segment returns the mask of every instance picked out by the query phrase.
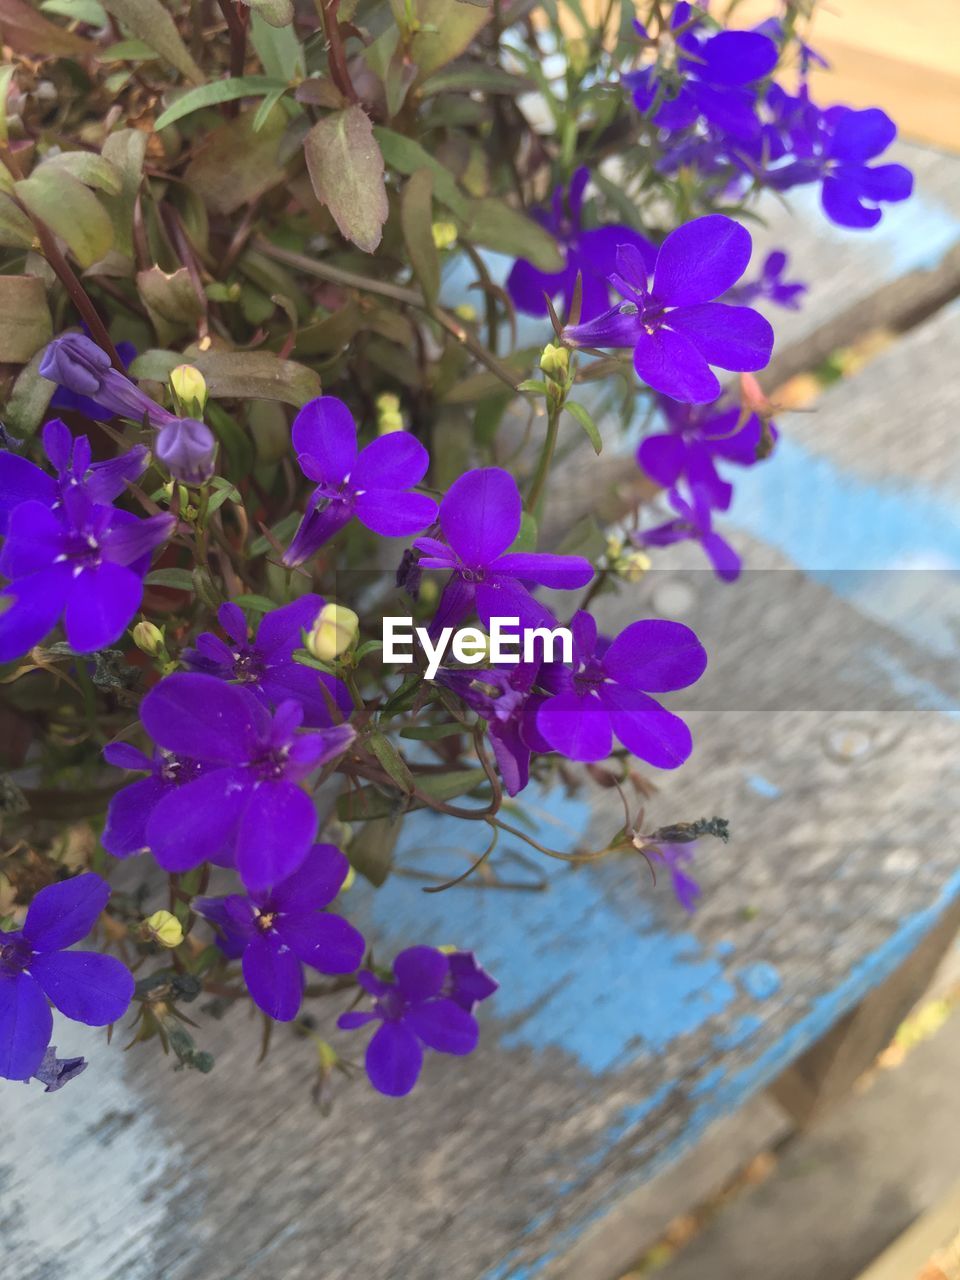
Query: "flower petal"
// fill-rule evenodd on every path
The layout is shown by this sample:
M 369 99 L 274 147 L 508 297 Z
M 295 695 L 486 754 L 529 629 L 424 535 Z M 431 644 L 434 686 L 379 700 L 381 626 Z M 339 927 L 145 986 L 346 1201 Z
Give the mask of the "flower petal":
M 411 488 L 422 480 L 429 466 L 429 455 L 423 444 L 407 431 L 398 431 L 379 436 L 361 450 L 351 471 L 351 486 L 356 490 L 379 489 L 405 490 Z
M 519 259 L 514 264 L 506 280 L 506 289 L 516 308 L 527 314 L 539 317 L 546 316 L 548 312 L 544 294 L 552 298 L 568 285 L 568 270 L 552 273 L 540 271 L 525 259 Z
M 282 913 L 315 911 L 327 906 L 333 901 L 339 892 L 349 872 L 349 861 L 335 845 L 324 843 L 314 845 L 297 871 L 276 885 L 270 895 L 270 908 Z
M 368 1078 L 375 1089 L 384 1095 L 397 1097 L 406 1095 L 413 1089 L 422 1067 L 423 1053 L 418 1040 L 414 1033 L 400 1022 L 384 1022 L 372 1038 L 366 1050 L 365 1063 Z
M 318 463 L 324 480 L 329 484 L 340 484 L 349 475 L 357 456 L 357 426 L 350 411 L 345 404 L 334 396 L 319 396 L 303 407 L 294 419 L 291 434 L 295 452 L 307 454 Z
M 641 443 L 637 452 L 637 460 L 640 467 L 651 479 L 665 487 L 671 487 L 682 473 L 687 448 L 682 438 L 672 433 L 647 436 Z
M 170 784 L 156 777 L 149 777 L 133 783 L 119 790 L 110 800 L 101 842 L 108 853 L 117 858 L 125 858 L 148 848 L 147 823 L 154 808 L 170 789 Z
M 707 655 L 696 635 L 688 626 L 672 621 L 652 619 L 637 621 L 627 626 L 612 643 L 603 658 L 604 669 L 612 679 L 630 688 L 653 692 L 680 689 L 693 684 L 707 667 Z
M 36 951 L 46 952 L 68 947 L 86 937 L 109 900 L 110 888 L 106 881 L 94 873 L 86 873 L 66 881 L 46 886 L 37 893 L 29 907 L 23 927 L 24 936 Z
M 148 820 L 146 831 L 149 846 L 159 864 L 167 871 L 186 871 L 232 846 L 234 833 L 250 797 L 249 781 L 242 770 L 220 767 L 181 787 L 175 787 L 157 804 Z
M 252 998 L 261 1010 L 277 1021 L 289 1022 L 296 1018 L 303 998 L 304 976 L 301 962 L 274 932 L 263 932 L 254 937 L 244 951 L 242 959 L 243 977 Z
M 51 1037 L 53 1021 L 49 1006 L 41 988 L 29 974 L 19 973 L 0 977 L 0 1078 L 29 1081 L 39 1067 Z
M 914 181 L 912 172 L 901 164 L 888 164 L 872 167 L 864 167 L 861 176 L 861 185 L 864 197 L 876 201 L 898 202 L 906 199 L 912 194 Z
M 558 555 L 547 553 L 508 553 L 497 558 L 490 566 L 492 571 L 555 589 L 574 589 L 587 585 L 594 576 L 593 566 L 584 557 L 572 555 Z
M 610 753 L 612 746 L 612 736 L 609 712 L 596 698 L 583 696 L 570 692 L 548 698 L 538 710 L 536 727 L 553 749 L 575 761 L 593 762 L 605 759 Z
M 353 925 L 338 915 L 331 913 L 317 912 L 304 915 L 284 915 L 277 923 L 276 928 L 279 935 L 302 962 L 325 974 L 354 973 L 363 958 L 365 943 L 363 936 Z
M 20 657 L 27 653 L 51 631 L 64 609 L 67 590 L 70 580 L 67 566 L 58 566 L 52 569 L 10 583 L 0 595 L 0 662 L 7 662 Z
M 129 568 L 104 559 L 98 566 L 85 570 L 73 580 L 68 591 L 64 620 L 67 638 L 73 649 L 79 652 L 93 652 L 116 642 L 132 619 L 142 599 L 143 589 L 142 579 Z
M 522 502 L 515 478 L 503 469 L 491 467 L 469 471 L 457 479 L 449 489 L 440 507 L 440 522 L 448 543 L 468 567 L 483 567 L 503 553 L 514 541 L 521 526 Z
M 20 578 L 49 568 L 61 553 L 67 536 L 62 522 L 48 506 L 38 501 L 22 501 L 10 514 L 3 550 L 0 554 L 0 573 L 9 578 Z
M 71 1019 L 93 1026 L 102 1026 L 117 1021 L 126 1012 L 134 993 L 134 977 L 121 961 L 112 956 L 83 951 L 55 951 L 34 956 L 30 965 L 30 971 L 45 993 L 58 1010 Z
M 692 736 L 685 722 L 644 693 L 617 685 L 605 685 L 601 694 L 611 711 L 610 718 L 615 735 L 625 747 L 641 760 L 660 768 L 676 768 L 688 758 L 692 749 Z
M 672 312 L 669 317 L 670 326 L 688 338 L 708 363 L 733 371 L 754 371 L 763 368 L 769 362 L 774 340 L 774 332 L 768 320 L 752 308 L 721 303 L 708 303 Z
M 405 1020 L 410 1028 L 427 1046 L 435 1051 L 462 1056 L 473 1052 L 477 1046 L 479 1038 L 479 1027 L 473 1016 L 450 998 L 440 998 L 418 1005 L 409 1011 Z
M 9 517 L 14 508 L 28 501 L 35 501 L 46 507 L 51 507 L 58 497 L 57 484 L 53 478 L 29 460 L 4 449 L 0 454 L 0 535 L 7 533 Z
M 824 179 L 821 190 L 821 201 L 824 211 L 831 220 L 838 225 L 856 229 L 867 229 L 877 225 L 882 217 L 881 209 L 865 205 L 861 198 L 863 193 L 859 184 L 851 180 L 842 171 L 836 176 L 827 175 Z
M 248 690 L 203 673 L 174 673 L 160 681 L 141 703 L 141 719 L 147 731 L 159 745 L 180 755 L 215 763 L 240 763 L 249 759 L 257 743 L 266 738 L 271 724 L 269 713 Z
M 256 921 L 257 917 L 252 900 L 240 894 L 232 894 L 219 898 L 194 898 L 192 909 L 200 914 L 218 930 L 216 944 L 229 959 L 240 958 L 249 942 L 257 935 Z
M 685 60 L 685 68 L 697 76 L 714 84 L 729 85 L 745 85 L 764 78 L 777 65 L 778 51 L 773 41 L 762 34 L 750 31 L 730 30 L 721 32 L 706 40 L 699 49 L 700 62 Z
M 259 784 L 243 816 L 236 843 L 236 868 L 243 882 L 251 892 L 264 890 L 281 882 L 294 873 L 305 859 L 316 832 L 317 814 L 310 796 L 298 786 L 286 780 Z
M 256 637 L 256 648 L 262 654 L 274 660 L 291 655 L 296 650 L 302 647 L 301 632 L 310 630 L 325 604 L 324 598 L 316 593 L 307 593 L 290 603 L 266 614 L 260 624 Z
M 436 520 L 438 507 L 434 499 L 422 494 L 401 492 L 393 489 L 373 488 L 362 493 L 356 498 L 354 510 L 357 517 L 365 526 L 384 537 L 405 537 L 421 531 Z
M 701 544 L 714 570 L 719 578 L 724 581 L 734 581 L 739 577 L 742 562 L 740 556 L 726 540 L 716 533 L 709 533 L 701 539 Z
M 643 332 L 637 340 L 634 352 L 634 366 L 638 376 L 652 388 L 681 402 L 694 403 L 708 403 L 715 399 L 721 392 L 720 383 L 710 369 L 708 363 L 691 341 L 681 334 L 670 329 L 662 328 L 651 333 Z
M 674 306 L 688 306 L 713 300 L 725 292 L 739 279 L 749 264 L 752 246 L 750 234 L 743 226 L 725 215 L 711 214 L 693 220 L 678 227 L 667 236 L 660 248 L 654 276 L 653 292 L 659 300 Z
M 422 945 L 405 949 L 395 957 L 393 968 L 400 990 L 409 1001 L 421 1001 L 438 994 L 448 974 L 449 963 L 446 955 L 437 949 Z
M 829 149 L 831 157 L 855 164 L 864 162 L 880 154 L 894 141 L 897 135 L 897 127 L 893 120 L 879 108 L 856 109 L 838 106 L 830 112 L 828 119 L 833 128 L 833 134 Z

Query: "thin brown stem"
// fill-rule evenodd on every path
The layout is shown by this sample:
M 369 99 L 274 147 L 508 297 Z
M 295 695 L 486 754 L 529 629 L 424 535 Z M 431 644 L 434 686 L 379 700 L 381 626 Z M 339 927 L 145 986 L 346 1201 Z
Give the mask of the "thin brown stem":
M 348 66 L 338 18 L 339 0 L 317 0 L 328 48 L 328 61 L 331 78 L 339 91 L 351 104 L 358 104 L 360 99 L 353 85 Z
M 232 0 L 218 0 L 218 4 L 228 28 L 230 39 L 230 75 L 235 78 L 243 76 L 246 58 L 246 36 L 249 11 L 246 7 L 241 8 Z M 225 114 L 229 117 L 235 117 L 239 110 L 239 99 L 224 104 Z

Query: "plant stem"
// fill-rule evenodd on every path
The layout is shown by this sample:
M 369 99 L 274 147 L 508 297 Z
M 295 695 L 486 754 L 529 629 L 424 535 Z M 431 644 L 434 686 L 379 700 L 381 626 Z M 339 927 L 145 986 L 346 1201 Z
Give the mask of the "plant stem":
M 328 49 L 328 59 L 330 74 L 335 86 L 351 104 L 358 104 L 360 100 L 351 80 L 339 27 L 338 12 L 340 0 L 315 0 L 323 22 Z
M 539 520 L 542 514 L 544 491 L 556 448 L 563 405 L 562 401 L 548 397 L 548 422 L 546 435 L 526 504 L 526 509 Z
M 241 77 L 244 72 L 246 56 L 246 33 L 249 10 L 244 8 L 241 13 L 235 5 L 235 0 L 218 0 L 218 4 L 227 25 L 230 37 L 230 76 Z M 239 110 L 239 100 L 224 103 L 225 113 L 228 117 L 235 117 Z

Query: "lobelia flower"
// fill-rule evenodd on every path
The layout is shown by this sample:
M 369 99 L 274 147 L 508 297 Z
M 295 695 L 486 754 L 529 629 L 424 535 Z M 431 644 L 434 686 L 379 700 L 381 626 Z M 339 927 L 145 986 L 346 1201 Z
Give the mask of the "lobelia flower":
M 649 387 L 680 402 L 707 403 L 719 397 L 722 388 L 710 365 L 736 371 L 755 371 L 767 365 L 773 345 L 773 331 L 768 321 L 753 309 L 714 301 L 733 286 L 746 269 L 751 255 L 751 237 L 744 227 L 722 214 L 700 217 L 673 230 L 659 248 L 651 285 L 644 260 L 629 246 L 622 246 L 617 253 L 617 270 L 610 281 L 626 300 L 591 321 L 563 329 L 562 338 L 572 346 L 601 347 L 633 347 L 635 371 Z
M 0 554 L 0 573 L 10 579 L 0 596 L 0 650 L 0 663 L 21 657 L 49 633 L 62 615 L 68 642 L 76 652 L 93 652 L 117 641 L 133 617 L 142 599 L 144 578 L 152 551 L 169 537 L 176 523 L 172 514 L 143 518 L 92 501 L 83 485 L 65 489 L 56 510 L 35 498 L 21 503 L 10 511 L 3 550 Z
M 687 27 L 672 39 L 678 60 L 673 74 L 655 65 L 622 76 L 622 82 L 631 90 L 636 107 L 643 115 L 654 109 L 653 123 L 672 132 L 692 128 L 701 117 L 715 128 L 735 137 L 750 138 L 759 130 L 755 107 L 759 83 L 772 72 L 779 57 L 776 44 L 759 31 L 729 30 L 706 36 L 698 30 L 697 10 L 683 1 L 675 5 L 671 18 L 671 32 Z
M 775 250 L 768 254 L 763 263 L 760 274 L 756 280 L 734 286 L 726 295 L 727 299 L 745 305 L 764 299 L 787 309 L 796 311 L 800 309 L 803 294 L 807 292 L 808 286 L 804 281 L 789 282 L 784 279 L 788 263 L 788 256 L 783 250 Z
M 380 1025 L 367 1046 L 365 1064 L 368 1078 L 375 1089 L 388 1096 L 404 1096 L 413 1089 L 422 1067 L 424 1046 L 442 1053 L 466 1056 L 477 1047 L 479 1031 L 476 1021 L 465 1005 L 466 991 L 461 992 L 459 1001 L 450 994 L 451 974 L 449 957 L 439 950 L 424 946 L 414 946 L 398 954 L 393 963 L 393 981 L 387 981 L 366 970 L 357 973 L 357 982 L 374 1001 L 373 1011 L 347 1011 L 338 1018 L 338 1028 L 349 1031 L 379 1020 Z
M 479 965 L 473 952 L 452 951 L 447 953 L 449 972 L 441 992 L 468 1012 L 472 1012 L 476 1005 L 491 996 L 498 990 L 499 984 Z
M 260 892 L 292 875 L 304 861 L 315 836 L 318 818 L 311 797 L 298 784 L 319 766 L 343 753 L 356 735 L 350 724 L 299 733 L 304 711 L 296 700 L 282 701 L 272 715 L 252 690 L 203 673 L 175 673 L 160 681 L 143 700 L 140 720 L 159 748 L 203 765 L 200 775 L 162 796 L 146 823 L 147 842 L 159 864 L 169 871 L 186 871 L 207 859 L 232 857 L 247 890 Z
M 59 1090 L 86 1070 L 88 1063 L 83 1057 L 61 1059 L 57 1057 L 56 1046 L 50 1045 L 45 1051 L 41 1064 L 31 1078 L 45 1085 L 44 1092 L 49 1093 Z
M 585 586 L 593 577 L 593 568 L 584 557 L 508 551 L 521 530 L 522 500 L 514 478 L 504 470 L 494 467 L 469 471 L 454 482 L 441 503 L 439 517 L 446 544 L 430 536 L 417 539 L 413 546 L 422 553 L 421 569 L 452 570 L 429 631 L 436 635 L 445 627 L 454 626 L 475 609 L 485 626 L 492 617 L 519 618 L 520 628 L 557 625 L 549 610 L 530 595 L 526 583 L 567 590 Z
M 737 405 L 722 407 L 715 404 L 704 406 L 684 405 L 666 398 L 659 404 L 669 430 L 645 437 L 638 447 L 637 456 L 638 465 L 652 480 L 670 490 L 683 477 L 691 487 L 700 486 L 707 490 L 712 508 L 726 511 L 732 498 L 732 486 L 721 478 L 715 465 L 718 460 L 746 467 L 757 464 L 759 450 L 764 439 L 763 426 L 757 414 L 751 414 L 741 425 L 742 409 Z M 770 435 L 776 440 L 776 429 L 770 424 Z
M 333 844 L 314 845 L 298 870 L 269 890 L 245 896 L 236 894 L 225 897 L 195 899 L 192 907 L 220 929 L 219 946 L 230 959 L 240 958 L 245 983 L 257 1007 L 277 1021 L 292 1021 L 298 1014 L 304 994 L 304 964 L 326 974 L 352 973 L 362 961 L 365 944 L 360 932 L 340 916 L 322 910 L 336 898 L 350 869 L 347 859 Z
M 545 664 L 540 682 L 554 694 L 545 701 L 537 713 L 537 728 L 553 749 L 579 762 L 603 761 L 610 753 L 615 735 L 632 754 L 654 766 L 673 769 L 684 762 L 692 750 L 690 730 L 681 719 L 663 707 L 648 694 L 684 688 L 696 682 L 706 667 L 707 655 L 693 631 L 679 623 L 656 619 L 633 622 L 611 642 L 598 636 L 596 621 L 586 612 L 577 611 L 570 625 L 573 636 L 573 666 Z
M 440 680 L 450 688 L 472 709 L 489 722 L 489 736 L 505 787 L 513 797 L 525 788 L 529 780 L 529 766 L 532 753 L 551 750 L 536 727 L 536 713 L 544 698 L 533 691 L 541 663 L 521 663 L 511 667 L 489 668 L 478 671 L 448 670 L 440 672 Z
M 693 912 L 701 892 L 699 884 L 685 869 L 693 862 L 693 852 L 690 844 L 661 844 L 646 850 L 649 854 L 665 865 L 670 872 L 673 890 L 678 903 L 687 912 Z
M 97 874 L 89 873 L 40 889 L 29 906 L 22 930 L 0 934 L 0 1077 L 26 1081 L 42 1070 L 52 1031 L 52 1017 L 48 1001 L 69 1019 L 93 1026 L 110 1025 L 125 1014 L 134 992 L 134 977 L 118 959 L 95 952 L 65 950 L 88 934 L 110 897 L 109 885 Z
M 245 685 L 266 705 L 277 705 L 288 698 L 303 706 L 305 726 L 327 727 L 334 723 L 332 708 L 339 708 L 338 722 L 346 719 L 354 708 L 351 696 L 342 681 L 328 674 L 319 672 L 295 661 L 292 654 L 303 647 L 302 633 L 311 629 L 325 602 L 318 594 L 306 594 L 289 604 L 264 615 L 253 640 L 248 639 L 246 620 L 240 607 L 232 603 L 223 603 L 218 612 L 218 620 L 232 643 L 228 644 L 211 633 L 202 633 L 182 655 L 183 660 L 191 669 Z
M 109 356 L 88 337 L 79 333 L 67 333 L 53 340 L 46 349 L 39 365 L 40 374 L 74 394 L 92 398 L 106 416 L 120 416 L 136 422 L 146 422 L 158 431 L 155 447 L 156 454 L 176 479 L 189 484 L 198 484 L 208 480 L 213 473 L 216 450 L 216 440 L 207 425 L 192 419 L 179 418 L 152 400 L 126 375 L 113 368 Z
M 115 415 L 113 410 L 99 403 L 89 396 L 70 390 L 66 385 L 58 385 L 50 401 L 50 408 L 55 411 L 76 412 L 94 421 L 107 421 Z M 137 355 L 137 349 L 130 341 L 120 341 L 115 344 L 115 349 L 125 371 L 130 365 Z M 87 325 L 82 323 L 83 334 L 92 342 Z
M 111 766 L 127 770 L 148 772 L 149 776 L 120 789 L 110 800 L 101 842 L 108 853 L 120 860 L 149 849 L 148 825 L 155 808 L 170 793 L 199 777 L 204 769 L 199 761 L 155 749 L 152 758 L 127 743 L 114 743 L 104 747 L 103 756 Z
M 311 401 L 299 411 L 292 426 L 292 439 L 302 473 L 317 483 L 306 512 L 282 561 L 290 568 L 302 564 L 355 516 L 365 527 L 385 537 L 407 536 L 423 529 L 436 519 L 437 505 L 431 497 L 408 491 L 423 479 L 429 465 L 429 455 L 423 445 L 407 432 L 393 432 L 380 436 L 358 451 L 356 424 L 347 406 L 336 397 L 324 396 Z
M 663 547 L 686 541 L 699 542 L 718 577 L 725 581 L 733 581 L 740 575 L 741 559 L 729 543 L 712 529 L 712 513 L 714 509 L 711 503 L 709 489 L 702 484 L 693 485 L 690 502 L 675 488 L 669 492 L 668 499 L 678 516 L 659 526 L 632 534 L 631 539 L 638 548 Z
M 582 229 L 581 220 L 583 194 L 590 177 L 587 168 L 578 168 L 571 179 L 568 198 L 564 200 L 564 188 L 558 185 L 554 190 L 550 210 L 534 209 L 530 214 L 553 235 L 565 252 L 566 264 L 562 271 L 554 273 L 541 271 L 524 258 L 516 261 L 506 280 L 506 288 L 515 306 L 521 311 L 534 316 L 547 316 L 548 310 L 544 295 L 554 298 L 563 293 L 565 314 L 569 314 L 578 272 L 582 275 L 581 321 L 590 320 L 610 306 L 609 276 L 615 271 L 617 247 L 625 242 L 634 245 L 652 269 L 656 251 L 652 243 L 640 233 L 625 225 L 613 225 L 587 230 Z
M 42 434 L 44 451 L 57 473 L 55 477 L 24 457 L 7 451 L 0 452 L 0 534 L 5 534 L 11 511 L 22 502 L 33 499 L 55 510 L 62 505 L 63 495 L 69 489 L 81 487 L 93 502 L 110 503 L 124 491 L 127 481 L 135 480 L 146 467 L 148 454 L 145 448 L 137 446 L 113 459 L 94 463 L 87 436 L 74 437 L 64 422 L 54 419 L 45 424 Z

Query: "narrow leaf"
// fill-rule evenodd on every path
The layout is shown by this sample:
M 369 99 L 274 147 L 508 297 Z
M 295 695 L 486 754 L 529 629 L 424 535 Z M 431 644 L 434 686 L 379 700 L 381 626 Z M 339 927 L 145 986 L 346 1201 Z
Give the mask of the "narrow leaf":
M 192 361 L 204 376 L 211 396 L 215 398 L 275 400 L 299 407 L 321 394 L 320 378 L 316 372 L 297 362 L 282 359 L 268 351 L 242 352 L 209 351 L 198 354 Z
M 398 173 L 408 176 L 425 167 L 430 169 L 434 178 L 434 196 L 459 217 L 467 219 L 469 211 L 469 200 L 459 191 L 452 173 L 416 141 L 383 127 L 376 127 L 373 131 L 386 163 Z
M 196 84 L 203 84 L 204 74 L 193 58 L 182 39 L 171 14 L 160 0 L 103 0 L 103 7 L 121 22 L 135 36 L 143 40 L 161 57 L 177 69 L 187 79 Z
M 278 89 L 281 93 L 286 87 L 286 83 L 267 76 L 251 76 L 229 77 L 199 86 L 184 93 L 168 106 L 156 120 L 154 128 L 159 131 L 178 120 L 200 109 L 247 97 L 267 95 Z
M 94 45 L 66 29 L 48 21 L 25 0 L 0 0 L 0 34 L 3 42 L 19 53 L 74 57 L 92 53 L 95 49 Z
M 109 195 L 118 196 L 122 189 L 122 176 L 115 166 L 102 156 L 94 153 L 81 151 L 67 151 L 46 159 L 43 163 L 44 167 L 51 166 L 69 174 L 85 185 L 99 190 Z
M 86 269 L 104 257 L 113 245 L 113 229 L 110 217 L 95 195 L 77 179 L 48 165 L 40 165 L 30 177 L 16 183 L 16 194 L 30 212 L 41 219 L 57 235 L 64 240 L 81 267 Z
M 400 208 L 401 224 L 411 264 L 428 303 L 434 305 L 438 294 L 440 285 L 440 268 L 438 255 L 432 232 L 433 213 L 432 208 L 433 177 L 430 169 L 425 167 L 416 171 L 404 186 Z
M 599 429 L 590 414 L 582 404 L 570 401 L 563 406 L 578 422 L 588 437 L 597 455 L 602 452 L 602 439 Z

